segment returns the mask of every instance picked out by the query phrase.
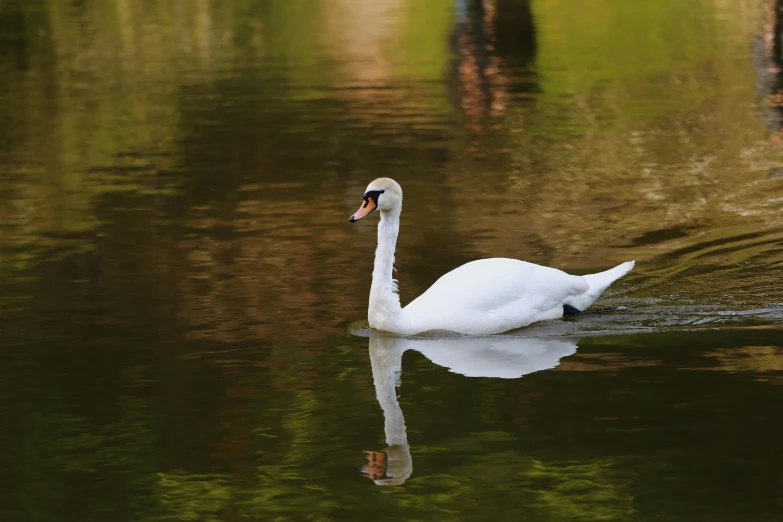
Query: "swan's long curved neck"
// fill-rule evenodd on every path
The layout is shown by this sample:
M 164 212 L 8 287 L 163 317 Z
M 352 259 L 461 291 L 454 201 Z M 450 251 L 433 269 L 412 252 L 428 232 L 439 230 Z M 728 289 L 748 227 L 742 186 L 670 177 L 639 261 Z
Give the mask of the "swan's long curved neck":
M 399 230 L 400 208 L 390 211 L 382 211 L 378 227 L 378 242 L 375 257 L 369 303 L 368 318 L 371 327 L 388 331 L 395 331 L 400 318 L 401 307 L 396 282 L 393 277 L 394 254 Z

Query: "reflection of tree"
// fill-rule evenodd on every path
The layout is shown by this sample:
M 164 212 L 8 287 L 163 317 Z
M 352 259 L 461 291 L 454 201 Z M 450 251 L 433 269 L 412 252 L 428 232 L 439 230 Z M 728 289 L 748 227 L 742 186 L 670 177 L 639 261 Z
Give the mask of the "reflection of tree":
M 510 98 L 520 90 L 532 90 L 531 84 L 525 82 L 524 77 L 530 74 L 527 70 L 536 52 L 535 30 L 530 3 L 526 0 L 460 0 L 457 4 L 457 15 L 451 38 L 453 53 L 451 76 L 456 85 L 459 104 L 467 119 L 468 126 L 479 133 L 487 121 L 503 115 L 508 107 Z
M 757 49 L 757 54 L 764 54 L 756 57 L 758 64 L 761 90 L 768 98 L 767 104 L 765 108 L 767 113 L 767 127 L 774 132 L 780 132 L 783 127 L 783 0 L 767 0 L 767 19 L 764 26 L 763 45 L 763 50 Z

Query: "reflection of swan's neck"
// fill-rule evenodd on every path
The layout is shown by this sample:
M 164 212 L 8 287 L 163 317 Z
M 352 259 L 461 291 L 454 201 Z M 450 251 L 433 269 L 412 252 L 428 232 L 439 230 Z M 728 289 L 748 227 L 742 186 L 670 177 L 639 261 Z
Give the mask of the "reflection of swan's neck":
M 386 339 L 377 339 L 377 342 L 370 343 L 370 354 L 373 377 L 377 399 L 383 411 L 384 416 L 386 441 L 388 445 L 407 444 L 406 428 L 402 411 L 397 398 L 396 388 L 399 384 L 403 350 L 396 347 L 394 343 L 385 343 Z
M 378 226 L 378 244 L 376 249 L 369 304 L 368 316 L 369 324 L 373 328 L 389 331 L 397 331 L 395 326 L 398 321 L 401 310 L 399 298 L 397 291 L 396 282 L 393 278 L 394 255 L 399 229 L 399 224 L 401 208 L 398 207 L 390 211 L 381 211 L 381 216 Z
M 399 384 L 401 369 L 402 355 L 405 350 L 402 343 L 396 342 L 400 339 L 388 338 L 371 338 L 369 350 L 377 399 L 383 411 L 385 428 L 386 441 L 388 446 L 383 452 L 386 456 L 385 477 L 374 481 L 377 485 L 401 485 L 411 476 L 413 469 L 412 459 L 407 441 L 406 428 L 401 408 L 397 399 L 396 389 Z

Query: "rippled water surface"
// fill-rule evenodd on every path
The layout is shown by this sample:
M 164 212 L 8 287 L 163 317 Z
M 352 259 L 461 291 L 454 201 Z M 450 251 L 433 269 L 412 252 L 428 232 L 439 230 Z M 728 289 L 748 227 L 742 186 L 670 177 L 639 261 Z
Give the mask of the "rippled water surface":
M 0 1 L 0 414 L 0 519 L 9 521 L 524 520 L 781 521 L 783 517 L 783 111 L 781 42 L 776 0 L 598 0 L 587 2 L 552 0 L 248 0 L 155 2 L 143 0 Z M 393 176 L 406 190 L 396 265 L 404 305 L 445 272 L 477 257 L 515 257 L 584 274 L 636 258 L 637 267 L 604 295 L 593 312 L 490 338 L 448 336 L 382 337 L 365 329 L 377 217 L 349 224 L 369 180 Z

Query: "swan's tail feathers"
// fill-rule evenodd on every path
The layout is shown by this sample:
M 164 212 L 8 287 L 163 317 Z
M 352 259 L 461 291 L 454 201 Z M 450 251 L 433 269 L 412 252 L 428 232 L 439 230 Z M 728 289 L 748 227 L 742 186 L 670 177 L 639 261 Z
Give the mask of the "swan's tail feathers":
M 628 261 L 606 271 L 582 276 L 589 285 L 589 289 L 575 300 L 579 304 L 569 303 L 580 310 L 584 310 L 594 303 L 600 296 L 611 284 L 631 271 L 635 265 L 635 261 Z
M 635 264 L 635 261 L 628 261 L 606 271 L 594 274 L 591 274 L 583 276 L 590 286 L 588 293 L 596 293 L 596 298 L 609 286 L 618 279 L 622 277 L 632 270 Z

